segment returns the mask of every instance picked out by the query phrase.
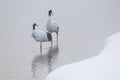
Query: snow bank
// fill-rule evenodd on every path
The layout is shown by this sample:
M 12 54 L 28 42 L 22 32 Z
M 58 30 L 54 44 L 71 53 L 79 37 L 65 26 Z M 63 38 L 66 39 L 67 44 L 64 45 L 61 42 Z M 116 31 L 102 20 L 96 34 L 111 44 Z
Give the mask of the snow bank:
M 115 34 L 106 39 L 105 43 L 105 47 L 104 48 L 101 52 L 101 54 L 95 57 L 79 62 L 66 65 L 57 69 L 52 72 L 47 76 L 47 80 L 120 80 L 120 61 L 119 63 L 120 59 L 120 33 L 116 33 L 118 34 Z

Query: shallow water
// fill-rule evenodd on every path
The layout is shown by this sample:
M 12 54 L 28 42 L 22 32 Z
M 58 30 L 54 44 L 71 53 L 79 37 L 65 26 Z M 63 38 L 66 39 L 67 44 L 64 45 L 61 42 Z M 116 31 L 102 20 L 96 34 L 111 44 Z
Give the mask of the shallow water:
M 120 31 L 120 1 L 116 0 L 79 0 L 59 0 L 61 1 L 51 0 L 52 1 L 46 0 L 42 1 L 38 0 L 30 0 L 32 1 L 26 0 L 9 0 L 11 1 L 5 0 L 0 0 L 0 12 L 1 10 L 0 17 L 0 64 L 0 80 L 35 80 L 40 80 L 44 79 L 49 72 L 63 65 L 90 58 L 91 57 L 98 55 L 101 50 L 102 50 L 104 41 L 106 38 L 112 34 Z M 53 47 L 50 47 L 50 43 L 49 42 L 43 43 L 42 55 L 41 55 L 39 47 L 39 43 L 35 41 L 34 40 L 31 36 L 32 29 L 32 25 L 34 22 L 38 23 L 39 27 L 39 29 L 46 30 L 45 28 L 46 22 L 48 18 L 47 13 L 48 9 L 53 9 L 54 17 L 54 18 L 58 23 L 60 27 L 59 38 L 59 42 L 57 47 L 56 44 L 56 34 L 52 34 L 54 38 L 54 43 Z

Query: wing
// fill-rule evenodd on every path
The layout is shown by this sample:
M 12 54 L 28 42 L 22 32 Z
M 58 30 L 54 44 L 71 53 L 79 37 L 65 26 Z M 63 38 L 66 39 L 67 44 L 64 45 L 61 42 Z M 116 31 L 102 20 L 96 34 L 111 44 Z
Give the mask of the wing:
M 54 21 L 52 21 L 52 27 L 53 25 L 55 29 L 58 33 L 59 30 L 59 28 L 58 24 Z

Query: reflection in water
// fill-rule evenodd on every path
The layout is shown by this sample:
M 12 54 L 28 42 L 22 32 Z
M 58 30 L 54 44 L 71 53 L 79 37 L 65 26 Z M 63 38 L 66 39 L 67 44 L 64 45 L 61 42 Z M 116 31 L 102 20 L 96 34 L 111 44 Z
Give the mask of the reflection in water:
M 46 75 L 47 74 L 52 71 L 52 67 L 56 60 L 59 52 L 59 50 L 58 46 L 52 46 L 54 47 L 50 47 L 47 53 L 46 53 L 39 55 L 35 56 L 32 62 L 32 68 L 33 76 L 36 80 L 38 76 L 43 79 Z M 43 75 L 40 75 L 41 74 Z

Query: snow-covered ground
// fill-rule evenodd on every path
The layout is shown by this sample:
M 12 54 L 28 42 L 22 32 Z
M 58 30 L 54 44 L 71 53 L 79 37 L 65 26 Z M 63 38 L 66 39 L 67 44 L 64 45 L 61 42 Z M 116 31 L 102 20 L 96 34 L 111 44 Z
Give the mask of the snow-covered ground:
M 104 49 L 99 53 L 101 54 L 97 56 L 86 60 L 70 64 L 64 66 L 57 69 L 52 72 L 47 76 L 47 80 L 120 80 L 120 61 L 119 63 L 120 59 L 120 33 L 117 33 L 107 38 L 104 44 Z

